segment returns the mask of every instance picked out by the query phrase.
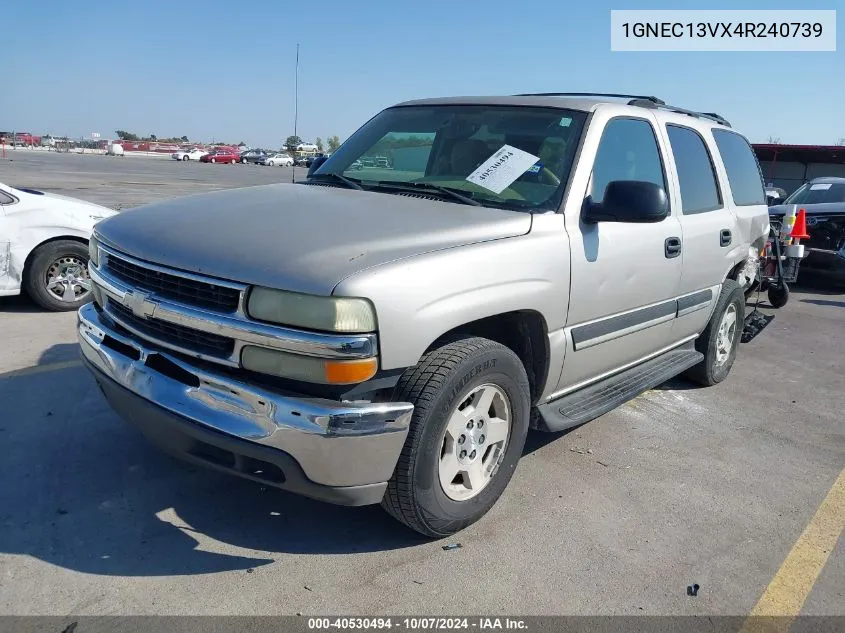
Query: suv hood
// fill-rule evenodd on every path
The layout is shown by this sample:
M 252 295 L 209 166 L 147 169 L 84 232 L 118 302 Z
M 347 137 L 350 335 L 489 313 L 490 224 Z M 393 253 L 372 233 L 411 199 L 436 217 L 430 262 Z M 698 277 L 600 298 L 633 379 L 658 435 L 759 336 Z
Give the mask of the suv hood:
M 775 216 L 784 216 L 791 207 L 795 207 L 796 212 L 801 209 L 805 209 L 807 216 L 818 215 L 837 215 L 845 213 L 845 202 L 836 202 L 832 203 L 826 203 L 804 204 L 800 205 L 794 204 L 786 204 L 776 205 L 769 207 L 769 214 Z
M 522 235 L 530 231 L 532 216 L 526 213 L 426 199 L 419 196 L 368 192 L 325 186 L 298 184 L 278 184 L 201 194 L 127 210 L 98 224 L 96 233 L 104 242 L 135 257 L 182 270 L 234 281 L 308 293 L 328 295 L 345 278 L 370 267 L 442 249 Z

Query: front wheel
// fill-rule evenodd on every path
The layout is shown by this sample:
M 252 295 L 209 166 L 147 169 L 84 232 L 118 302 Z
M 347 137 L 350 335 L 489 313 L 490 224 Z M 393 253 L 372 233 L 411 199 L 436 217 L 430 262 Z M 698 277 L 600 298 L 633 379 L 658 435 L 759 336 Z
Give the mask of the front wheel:
M 736 281 L 727 278 L 724 283 L 714 311 L 706 328 L 696 341 L 695 346 L 698 351 L 704 354 L 704 360 L 684 373 L 688 378 L 704 386 L 711 386 L 722 382 L 728 375 L 735 360 L 744 325 L 745 296 L 742 289 Z
M 71 311 L 77 309 L 92 299 L 91 284 L 88 271 L 88 247 L 80 242 L 69 240 L 57 240 L 44 244 L 36 249 L 24 274 L 25 289 L 31 298 L 43 308 L 52 311 Z
M 211 164 L 212 163 L 216 163 L 216 159 L 215 158 L 211 158 L 213 159 L 210 159 Z
M 188 161 L 189 159 L 189 158 L 186 154 L 184 157 L 183 155 L 182 161 Z
M 414 410 L 407 439 L 382 502 L 383 508 L 393 517 L 419 533 L 436 538 L 456 533 L 480 519 L 495 505 L 514 473 L 523 449 L 529 425 L 530 397 L 528 378 L 520 359 L 509 348 L 486 338 L 466 337 L 445 344 L 426 353 L 416 366 L 405 372 L 397 386 L 394 400 L 414 403 Z

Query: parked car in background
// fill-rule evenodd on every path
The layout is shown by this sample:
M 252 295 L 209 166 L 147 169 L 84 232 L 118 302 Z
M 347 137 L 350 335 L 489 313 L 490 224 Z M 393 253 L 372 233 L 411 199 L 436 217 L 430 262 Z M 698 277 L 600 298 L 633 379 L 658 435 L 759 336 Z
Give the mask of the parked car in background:
M 81 200 L 29 189 L 18 189 L 0 183 L 0 296 L 27 294 L 43 308 L 53 311 L 74 311 L 91 299 L 91 284 L 88 271 L 89 252 L 88 242 L 94 226 L 98 221 L 117 214 L 114 210 Z
M 267 155 L 261 163 L 262 164 L 268 166 L 294 166 L 294 159 L 288 154 L 283 152 Z
M 263 161 L 270 155 L 266 151 L 259 149 L 252 149 L 240 153 L 240 162 L 244 164 L 250 163 L 257 164 L 263 163 Z
M 228 149 L 218 149 L 200 157 L 200 162 L 209 163 L 223 163 L 234 164 L 240 162 L 240 155 L 236 150 Z
M 814 271 L 845 283 L 845 178 L 837 177 L 820 177 L 807 182 L 786 198 L 782 204 L 770 206 L 769 211 L 771 217 L 782 218 L 794 204 L 796 211 L 801 209 L 805 210 L 809 239 L 800 240 L 806 247 L 806 255 L 801 265 L 802 272 Z
M 208 151 L 197 148 L 195 148 L 188 150 L 181 150 L 174 152 L 171 156 L 173 159 L 181 161 L 196 160 L 200 160 L 202 156 L 208 154 Z
M 298 166 L 306 167 L 310 167 L 316 158 L 320 157 L 324 157 L 324 153 L 318 153 L 301 157 L 296 160 L 295 163 Z

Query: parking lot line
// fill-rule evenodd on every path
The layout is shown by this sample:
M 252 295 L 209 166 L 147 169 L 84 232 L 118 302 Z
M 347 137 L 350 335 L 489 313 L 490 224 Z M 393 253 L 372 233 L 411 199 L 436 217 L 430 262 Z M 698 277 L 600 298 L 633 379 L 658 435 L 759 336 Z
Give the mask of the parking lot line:
M 768 621 L 765 630 L 788 631 L 793 621 L 799 614 L 803 605 L 819 576 L 845 527 L 845 469 L 843 469 L 814 515 L 752 611 L 741 632 L 746 633 L 758 630 L 757 625 L 762 624 L 754 618 L 765 618 L 779 616 L 776 622 Z
M 73 367 L 82 366 L 82 360 L 71 360 L 66 361 L 28 367 L 0 374 L 0 379 L 12 378 L 50 372 L 57 371 Z

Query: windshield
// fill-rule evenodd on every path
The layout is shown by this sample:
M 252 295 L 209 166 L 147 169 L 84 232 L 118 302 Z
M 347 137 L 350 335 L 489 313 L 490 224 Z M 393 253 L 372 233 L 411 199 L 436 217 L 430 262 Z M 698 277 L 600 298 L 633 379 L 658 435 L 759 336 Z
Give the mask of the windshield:
M 845 202 L 845 182 L 841 183 L 806 183 L 787 198 L 783 204 L 804 204 L 837 203 Z
M 369 189 L 388 191 L 392 189 L 419 189 L 427 194 L 448 189 L 470 199 L 472 203 L 514 209 L 551 209 L 559 206 L 586 118 L 585 112 L 561 109 L 517 106 L 438 106 L 396 106 L 383 111 L 363 126 L 333 154 L 311 177 L 342 177 Z

